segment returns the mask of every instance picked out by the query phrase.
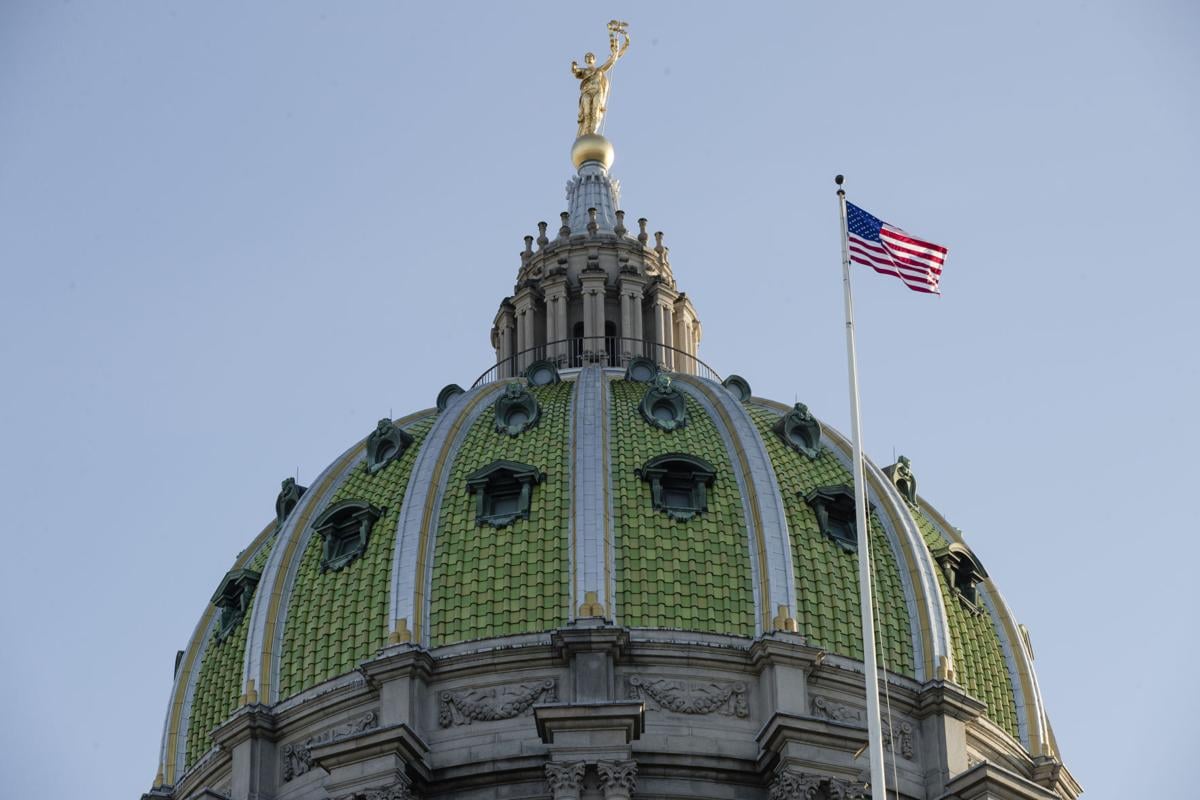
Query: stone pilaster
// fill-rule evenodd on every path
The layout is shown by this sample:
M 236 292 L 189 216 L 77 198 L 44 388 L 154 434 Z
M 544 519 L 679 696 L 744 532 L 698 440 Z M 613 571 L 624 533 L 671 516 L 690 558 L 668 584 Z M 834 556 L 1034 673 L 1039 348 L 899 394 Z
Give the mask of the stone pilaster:
M 967 726 L 979 718 L 986 711 L 986 705 L 968 694 L 955 683 L 939 679 L 924 683 L 918 696 L 914 717 L 920 721 L 921 762 L 925 770 L 925 782 L 931 796 L 938 797 L 948 784 L 950 776 L 959 774 L 969 769 L 966 739 Z
M 264 705 L 254 704 L 241 707 L 232 717 L 213 732 L 213 743 L 231 753 L 230 800 L 274 800 L 277 789 L 277 725 L 273 714 Z

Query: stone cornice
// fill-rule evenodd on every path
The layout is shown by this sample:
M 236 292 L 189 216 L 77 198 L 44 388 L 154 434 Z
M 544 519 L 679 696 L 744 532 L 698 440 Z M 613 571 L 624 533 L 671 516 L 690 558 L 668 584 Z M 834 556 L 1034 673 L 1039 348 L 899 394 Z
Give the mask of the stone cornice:
M 779 631 L 759 638 L 751 646 L 749 651 L 751 662 L 756 673 L 760 673 L 765 667 L 780 665 L 798 668 L 810 673 L 819 666 L 824 655 L 824 650 L 808 645 L 806 639 L 800 634 Z
M 260 704 L 251 704 L 238 709 L 232 717 L 213 731 L 212 739 L 220 748 L 230 751 L 239 744 L 253 738 L 274 741 L 278 738 L 279 728 L 274 714 L 267 706 Z
M 989 762 L 983 762 L 951 779 L 946 786 L 947 791 L 938 800 L 1061 800 L 1058 796 L 1046 789 L 1014 773 Z
M 969 694 L 961 687 L 954 683 L 939 678 L 923 684 L 917 699 L 913 714 L 918 720 L 929 716 L 941 714 L 966 722 L 974 722 L 986 712 L 987 705 Z
M 544 744 L 554 744 L 556 736 L 565 732 L 596 731 L 614 730 L 623 732 L 626 745 L 640 737 L 645 725 L 644 704 L 640 702 L 585 703 L 579 704 L 550 704 L 535 706 L 534 711 L 538 734 Z
M 422 777 L 428 778 L 426 759 L 429 748 L 423 739 L 406 724 L 371 730 L 361 735 L 337 740 L 311 748 L 313 763 L 329 771 L 380 756 L 394 755 L 406 764 L 422 773 Z
M 815 717 L 775 712 L 754 737 L 769 761 L 782 752 L 786 745 L 795 743 L 818 747 L 827 750 L 839 751 L 852 755 L 867 744 L 866 730 L 858 727 L 829 721 Z
M 426 649 L 410 644 L 404 644 L 388 647 L 376 658 L 360 665 L 359 670 L 372 688 L 377 689 L 381 683 L 401 678 L 419 678 L 427 681 L 435 669 L 435 661 Z
M 552 633 L 551 640 L 555 651 L 564 662 L 569 662 L 573 656 L 579 653 L 609 653 L 616 662 L 628 651 L 630 644 L 629 632 L 626 628 L 611 626 L 572 626 L 557 629 Z

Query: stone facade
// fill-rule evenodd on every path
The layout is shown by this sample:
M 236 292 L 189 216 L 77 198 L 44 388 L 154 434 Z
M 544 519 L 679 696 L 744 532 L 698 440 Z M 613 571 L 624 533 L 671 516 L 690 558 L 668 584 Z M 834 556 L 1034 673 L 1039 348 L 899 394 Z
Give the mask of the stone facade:
M 582 622 L 531 640 L 493 641 L 490 651 L 434 652 L 410 645 L 393 645 L 359 667 L 363 680 L 320 686 L 273 707 L 247 703 L 215 732 L 216 748 L 170 787 L 157 787 L 146 797 L 311 800 L 351 798 L 579 798 L 852 798 L 867 795 L 862 673 L 853 662 L 826 655 L 795 634 L 777 633 L 749 643 L 740 638 L 637 631 Z M 1056 759 L 1034 758 L 983 716 L 984 706 L 948 680 L 918 682 L 892 675 L 888 680 L 891 714 L 888 771 L 899 777 L 899 795 L 914 798 L 1074 798 L 1079 790 Z M 465 715 L 448 707 L 476 707 Z

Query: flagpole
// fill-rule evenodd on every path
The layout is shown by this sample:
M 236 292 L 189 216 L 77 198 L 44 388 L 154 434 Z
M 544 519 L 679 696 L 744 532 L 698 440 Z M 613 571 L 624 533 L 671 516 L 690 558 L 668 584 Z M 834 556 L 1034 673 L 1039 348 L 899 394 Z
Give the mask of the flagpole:
M 847 208 L 842 174 L 835 177 L 840 217 L 844 294 L 853 452 L 853 479 L 856 510 L 856 524 L 866 693 L 869 750 L 870 756 L 870 795 L 877 800 L 886 800 L 886 782 L 884 768 L 873 613 L 871 573 L 859 399 L 848 242 Z

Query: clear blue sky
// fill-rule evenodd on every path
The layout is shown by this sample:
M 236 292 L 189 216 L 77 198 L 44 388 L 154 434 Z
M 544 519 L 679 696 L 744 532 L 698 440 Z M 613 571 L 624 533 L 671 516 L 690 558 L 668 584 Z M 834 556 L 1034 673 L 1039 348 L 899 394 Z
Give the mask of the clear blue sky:
M 866 450 L 881 464 L 909 454 L 926 496 L 959 526 L 1033 637 L 1041 683 L 1067 763 L 1092 797 L 1184 796 L 1184 770 L 1195 758 L 1197 624 L 1190 572 L 1200 552 L 1192 503 L 1200 442 L 1196 255 L 1200 12 L 1190 2 L 855 4 L 484 4 L 314 3 L 6 2 L 0 12 L 0 454 L 5 556 L 0 562 L 0 760 L 10 796 L 134 798 L 152 782 L 174 658 L 233 557 L 271 517 L 279 479 L 298 470 L 304 483 L 384 415 L 428 407 L 443 384 L 470 382 L 491 363 L 487 332 L 497 303 L 511 288 L 524 235 L 562 210 L 577 96 L 568 63 L 604 46 L 608 18 L 629 19 L 634 43 L 615 75 L 608 125 L 627 212 L 666 232 L 676 276 L 705 324 L 701 356 L 721 372 L 745 375 L 758 395 L 805 403 L 842 431 L 848 426 L 833 174 L 846 173 L 850 199 L 889 221 L 951 247 L 941 299 L 915 295 L 893 280 L 860 271 L 857 286 Z

